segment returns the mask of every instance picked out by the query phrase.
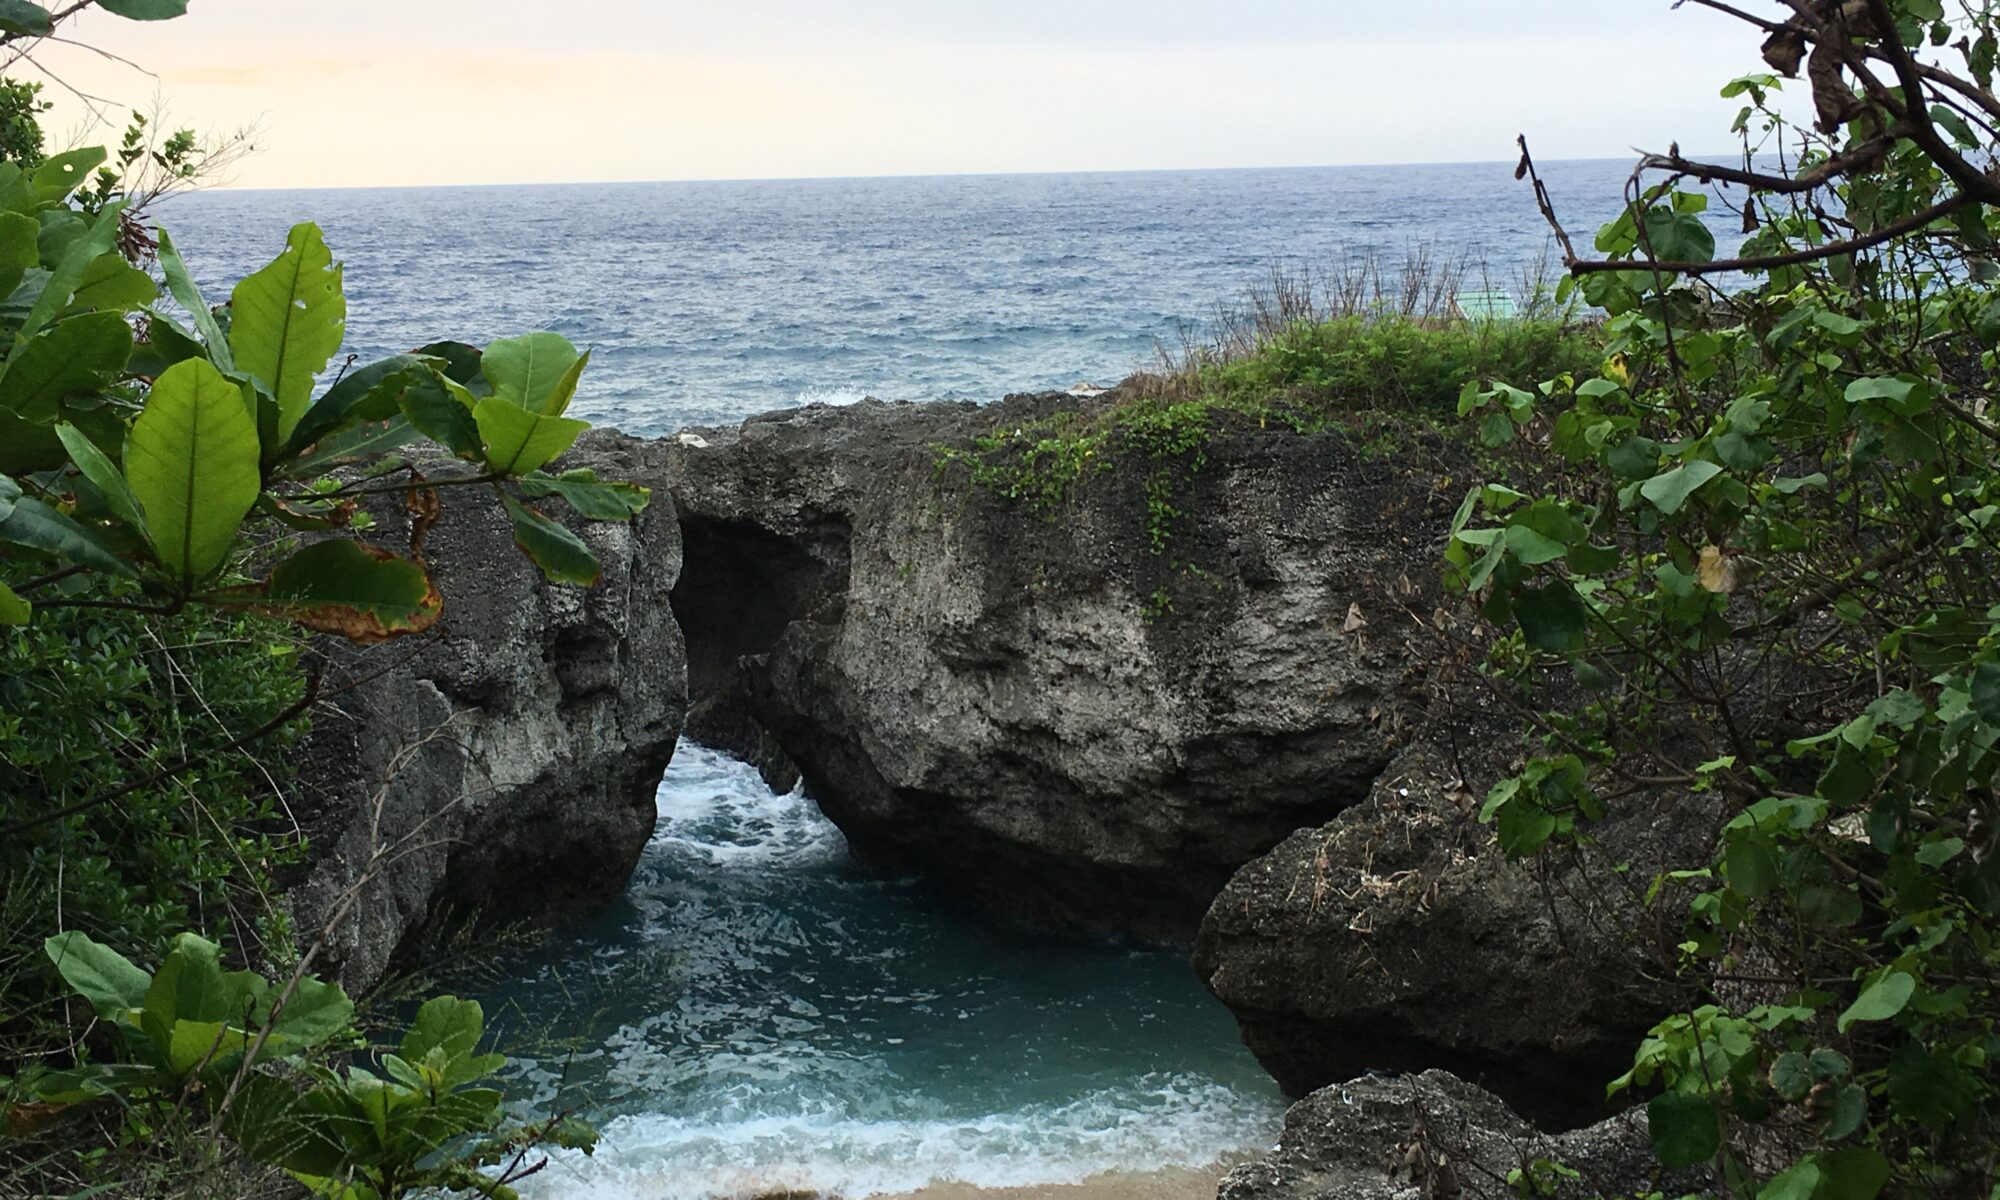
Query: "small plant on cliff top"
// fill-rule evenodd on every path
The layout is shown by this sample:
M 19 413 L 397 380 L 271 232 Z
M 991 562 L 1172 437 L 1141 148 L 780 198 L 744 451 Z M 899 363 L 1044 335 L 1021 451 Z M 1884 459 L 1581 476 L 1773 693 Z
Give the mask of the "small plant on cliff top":
M 2000 100 L 1993 91 L 2000 18 L 1984 4 L 1950 17 L 1936 0 L 1794 3 L 1769 19 L 1711 4 L 1760 28 L 1768 68 L 1722 89 L 1742 102 L 1740 164 L 1648 155 L 1589 259 L 1571 248 L 1523 145 L 1522 165 L 1568 253 L 1569 289 L 1609 311 L 1603 368 L 1465 391 L 1462 407 L 1490 446 L 1524 446 L 1519 477 L 1472 490 L 1451 529 L 1449 579 L 1477 602 L 1494 640 L 1488 676 L 1535 730 L 1527 768 L 1492 788 L 1483 811 L 1508 853 L 1526 855 L 1588 836 L 1596 821 L 1665 789 L 1707 793 L 1722 809 L 1710 864 L 1675 872 L 1655 896 L 1692 896 L 1679 953 L 1704 999 L 1657 1025 L 1613 1090 L 1646 1090 L 1654 1150 L 1668 1166 L 1712 1165 L 1717 1190 L 1769 1200 L 1870 1200 L 1879 1194 L 1985 1197 L 2000 1194 L 2000 808 L 1994 800 L 2000 736 L 2000 433 L 1992 422 L 2000 326 L 1992 263 L 2000 247 L 2000 185 L 1987 168 L 2000 146 Z M 1742 257 L 1717 261 L 1702 183 L 1738 186 Z M 1789 124 L 1774 98 L 1803 67 L 1817 125 Z M 1553 670 L 1582 698 L 1547 711 Z M 1754 166 L 1782 138 L 1793 172 Z M 1707 281 L 1741 273 L 1751 285 L 1726 291 Z

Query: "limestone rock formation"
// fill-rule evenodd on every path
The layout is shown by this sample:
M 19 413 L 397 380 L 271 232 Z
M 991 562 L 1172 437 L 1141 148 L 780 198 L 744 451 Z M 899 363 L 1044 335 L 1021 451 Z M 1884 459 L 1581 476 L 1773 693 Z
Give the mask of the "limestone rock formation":
M 1218 1200 L 1425 1200 L 1458 1196 L 1471 1200 L 1511 1200 L 1521 1194 L 1507 1182 L 1510 1172 L 1523 1171 L 1554 1200 L 1581 1200 L 1585 1197 L 1699 1192 L 1707 1182 L 1698 1171 L 1663 1174 L 1650 1149 L 1644 1111 L 1634 1110 L 1556 1137 L 1540 1135 L 1494 1095 L 1440 1070 L 1401 1076 L 1369 1075 L 1318 1090 L 1289 1109 L 1279 1145 L 1267 1158 L 1233 1169 L 1221 1186 Z
M 1501 853 L 1451 752 L 1426 740 L 1413 745 L 1381 779 L 1369 800 L 1317 828 L 1302 830 L 1238 872 L 1207 913 L 1196 947 L 1195 968 L 1238 1018 L 1246 1043 L 1289 1094 L 1298 1096 L 1372 1068 L 1415 1071 L 1441 1065 L 1481 1083 L 1540 1121 L 1572 1126 L 1604 1115 L 1603 1084 L 1626 1069 L 1638 1040 L 1682 998 L 1672 980 L 1673 904 L 1646 908 L 1638 895 L 1664 867 L 1703 862 L 1715 812 L 1693 797 L 1665 807 L 1627 805 L 1628 816 L 1597 827 L 1598 844 L 1579 854 L 1512 863 Z
M 682 522 L 687 563 L 674 601 L 691 645 L 692 734 L 749 755 L 781 778 L 792 768 L 864 858 L 918 869 L 1001 917 L 1070 929 L 1184 939 L 1233 870 L 1302 825 L 1317 824 L 1363 797 L 1402 739 L 1427 660 L 1414 646 L 1430 608 L 1438 538 L 1461 489 L 1353 449 L 1338 435 L 1220 424 L 1190 454 L 1084 471 L 1052 510 L 1007 497 L 940 460 L 941 449 L 1061 411 L 1087 421 L 1100 401 L 1045 394 L 992 405 L 866 403 L 774 413 L 658 447 Z
M 679 569 L 679 534 L 670 496 L 656 486 L 650 507 L 631 524 L 576 524 L 605 567 L 602 583 L 591 589 L 549 585 L 513 544 L 507 517 L 491 499 L 446 491 L 444 516 L 428 534 L 425 556 L 446 602 L 442 620 L 431 633 L 364 648 L 323 640 L 330 664 L 312 732 L 301 746 L 298 810 L 313 846 L 312 863 L 291 896 L 303 943 L 326 936 L 319 966 L 355 989 L 373 983 L 417 942 L 474 921 L 547 921 L 619 895 L 654 825 L 656 789 L 679 733 L 685 708 L 686 654 L 668 599 Z M 601 476 L 647 483 L 641 442 L 595 433 L 561 465 L 595 467 Z M 380 504 L 376 538 L 391 546 L 407 536 L 400 505 Z

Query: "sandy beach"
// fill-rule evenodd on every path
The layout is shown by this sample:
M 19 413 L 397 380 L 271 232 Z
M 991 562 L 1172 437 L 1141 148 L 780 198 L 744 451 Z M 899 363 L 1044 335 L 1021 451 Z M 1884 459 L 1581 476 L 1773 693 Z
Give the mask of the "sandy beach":
M 1197 1169 L 1175 1169 L 1143 1173 L 1110 1172 L 1090 1177 L 1078 1183 L 991 1189 L 956 1183 L 937 1185 L 892 1197 L 886 1200 L 1213 1200 L 1220 1181 L 1234 1162 Z

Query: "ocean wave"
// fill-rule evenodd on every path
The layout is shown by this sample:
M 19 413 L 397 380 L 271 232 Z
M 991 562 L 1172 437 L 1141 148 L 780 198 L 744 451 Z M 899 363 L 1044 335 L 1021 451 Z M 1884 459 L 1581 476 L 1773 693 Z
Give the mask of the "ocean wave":
M 1206 1166 L 1232 1154 L 1269 1145 L 1280 1117 L 1275 1101 L 1260 1103 L 1215 1081 L 1191 1076 L 1150 1076 L 1123 1087 L 1092 1092 L 1079 1099 L 980 1116 L 872 1117 L 829 1108 L 782 1114 L 687 1118 L 652 1113 L 619 1117 L 603 1127 L 603 1140 L 592 1156 L 560 1151 L 522 1191 L 538 1200 L 714 1200 L 778 1192 L 824 1193 L 854 1200 L 949 1182 L 996 1188 L 1069 1183 L 1108 1171 L 1144 1172 Z
M 721 752 L 684 740 L 675 752 L 674 769 L 663 782 L 658 795 L 659 823 L 654 836 L 654 847 L 720 867 L 823 864 L 846 853 L 845 838 L 798 789 L 782 795 L 772 791 L 753 768 Z
M 839 387 L 814 387 L 800 390 L 793 401 L 797 405 L 823 404 L 831 406 L 844 406 L 853 404 L 868 398 L 870 393 L 863 389 Z

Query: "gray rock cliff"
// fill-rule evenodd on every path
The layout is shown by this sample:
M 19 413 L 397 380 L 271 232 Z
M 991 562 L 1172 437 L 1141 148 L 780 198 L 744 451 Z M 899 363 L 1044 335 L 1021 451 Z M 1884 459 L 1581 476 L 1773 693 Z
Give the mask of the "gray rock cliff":
M 619 895 L 655 823 L 654 794 L 680 731 L 686 696 L 686 654 L 668 599 L 679 572 L 680 542 L 671 497 L 656 486 L 651 504 L 631 525 L 574 523 L 604 565 L 603 581 L 591 590 L 547 584 L 514 545 L 506 516 L 491 497 L 445 488 L 445 514 L 430 532 L 424 554 L 445 601 L 442 619 L 430 633 L 363 648 L 321 639 L 330 663 L 312 731 L 300 748 L 299 806 L 313 847 L 311 866 L 290 895 L 303 946 L 323 932 L 326 942 L 318 967 L 355 989 L 371 985 L 396 963 L 421 957 L 420 945 L 475 921 L 547 922 Z M 597 432 L 560 465 L 595 467 L 601 477 L 647 483 L 642 442 Z M 372 539 L 397 547 L 408 537 L 400 507 L 383 504 Z
M 875 403 L 779 412 L 663 444 L 664 467 L 681 519 L 687 563 L 674 599 L 691 647 L 692 733 L 750 755 L 779 777 L 792 769 L 865 859 L 919 870 L 1003 918 L 1072 929 L 1185 939 L 1231 872 L 1302 825 L 1317 824 L 1362 798 L 1401 740 L 1425 670 L 1413 646 L 1435 576 L 1433 534 L 1456 500 L 1427 480 L 1354 452 L 1338 434 L 1303 435 L 1246 421 L 1212 430 L 1195 453 L 1155 469 L 1086 470 L 1050 512 L 1000 495 L 940 465 L 940 449 L 1063 410 L 1088 418 L 1090 405 L 1043 395 L 991 405 Z M 1149 537 L 1149 477 L 1166 480 L 1172 529 L 1158 550 Z

